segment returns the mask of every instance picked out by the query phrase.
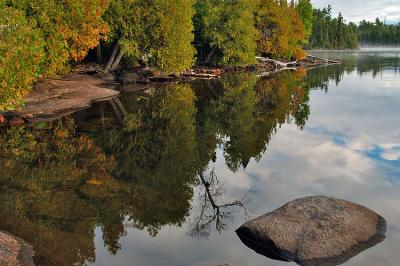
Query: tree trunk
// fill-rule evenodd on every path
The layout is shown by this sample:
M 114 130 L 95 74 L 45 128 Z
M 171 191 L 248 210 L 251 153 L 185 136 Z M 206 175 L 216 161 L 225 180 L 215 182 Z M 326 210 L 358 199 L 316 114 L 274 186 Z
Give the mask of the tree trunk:
M 209 60 L 210 61 L 216 50 L 216 49 L 215 45 L 210 52 L 208 54 L 204 62 L 206 64 L 208 64 Z
M 97 58 L 97 62 L 98 64 L 102 64 L 103 62 L 101 48 L 101 43 L 98 44 L 100 45 L 98 45 L 96 50 Z
M 105 68 L 105 72 L 109 72 L 114 62 L 115 58 L 116 57 L 120 47 L 118 43 L 115 46 L 111 56 Z
M 124 53 L 121 51 L 119 51 L 119 53 L 114 62 L 112 65 L 110 70 L 113 71 L 117 68 L 122 58 Z

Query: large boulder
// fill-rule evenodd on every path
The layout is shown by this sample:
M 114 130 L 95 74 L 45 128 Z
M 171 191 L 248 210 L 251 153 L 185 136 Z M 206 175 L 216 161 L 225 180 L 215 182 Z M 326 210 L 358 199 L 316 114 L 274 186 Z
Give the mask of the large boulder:
M 32 247 L 27 243 L 21 239 L 8 233 L 0 231 L 0 265 L 9 266 L 34 266 L 33 255 L 33 251 Z
M 243 243 L 255 251 L 272 259 L 284 261 L 294 261 L 301 265 L 340 265 L 354 256 L 384 240 L 386 232 L 386 221 L 379 215 L 365 207 L 348 201 L 322 196 L 313 196 L 294 200 L 275 210 L 242 225 L 236 232 Z

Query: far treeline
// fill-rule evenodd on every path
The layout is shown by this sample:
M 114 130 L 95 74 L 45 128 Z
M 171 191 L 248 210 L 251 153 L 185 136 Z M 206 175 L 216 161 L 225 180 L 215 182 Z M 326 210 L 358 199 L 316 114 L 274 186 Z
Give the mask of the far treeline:
M 342 17 L 332 18 L 330 8 L 321 10 L 313 10 L 310 0 L 220 0 L 0 0 L 0 111 L 21 108 L 23 98 L 32 88 L 32 84 L 40 77 L 54 77 L 67 73 L 72 65 L 97 54 L 98 61 L 104 61 L 104 71 L 113 71 L 122 65 L 126 67 L 147 66 L 163 74 L 178 73 L 197 65 L 219 66 L 223 67 L 244 66 L 256 63 L 256 56 L 265 56 L 287 60 L 302 59 L 306 54 L 303 48 L 358 48 L 359 36 L 356 25 L 345 23 Z M 370 26 L 364 35 L 370 38 L 380 38 Z
M 368 22 L 364 20 L 359 23 L 359 25 L 351 22 L 347 24 L 340 12 L 337 18 L 332 16 L 331 5 L 326 8 L 313 10 L 313 24 L 312 33 L 309 39 L 309 42 L 306 47 L 313 49 L 355 49 L 362 45 L 400 45 L 400 23 L 397 25 L 389 25 L 377 18 L 375 22 Z

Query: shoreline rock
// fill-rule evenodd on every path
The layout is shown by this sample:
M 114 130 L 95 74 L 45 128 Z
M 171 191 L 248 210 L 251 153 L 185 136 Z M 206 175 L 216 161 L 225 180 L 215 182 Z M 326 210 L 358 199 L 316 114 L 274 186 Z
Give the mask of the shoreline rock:
M 336 265 L 341 264 L 365 250 L 383 241 L 386 233 L 386 222 L 384 218 L 363 206 L 347 201 L 329 197 L 319 196 L 313 196 L 294 200 L 271 212 L 250 221 L 241 226 L 236 232 L 244 244 L 255 251 L 274 260 L 293 261 L 301 265 Z
M 32 246 L 23 240 L 4 231 L 0 231 L 0 265 L 25 266 L 34 266 L 33 256 L 34 254 Z

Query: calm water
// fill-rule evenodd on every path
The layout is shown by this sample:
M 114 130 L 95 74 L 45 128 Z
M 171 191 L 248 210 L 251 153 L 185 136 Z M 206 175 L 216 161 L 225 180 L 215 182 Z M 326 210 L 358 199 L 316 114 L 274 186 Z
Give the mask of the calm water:
M 270 211 L 295 198 L 312 195 L 330 195 L 362 204 L 381 214 L 388 222 L 387 240 L 349 260 L 345 265 L 399 265 L 400 227 L 400 51 L 365 52 L 315 52 L 316 55 L 344 60 L 344 65 L 287 73 L 281 73 L 269 79 L 248 74 L 225 77 L 218 81 L 199 81 L 188 84 L 173 85 L 126 94 L 122 100 L 129 113 L 122 127 L 109 105 L 100 105 L 67 119 L 50 124 L 38 123 L 35 130 L 13 130 L 0 134 L 0 230 L 10 231 L 33 244 L 37 255 L 35 259 L 38 265 L 195 265 L 202 262 L 223 262 L 238 266 L 279 265 L 293 265 L 271 260 L 255 253 L 242 244 L 233 231 L 247 220 Z

